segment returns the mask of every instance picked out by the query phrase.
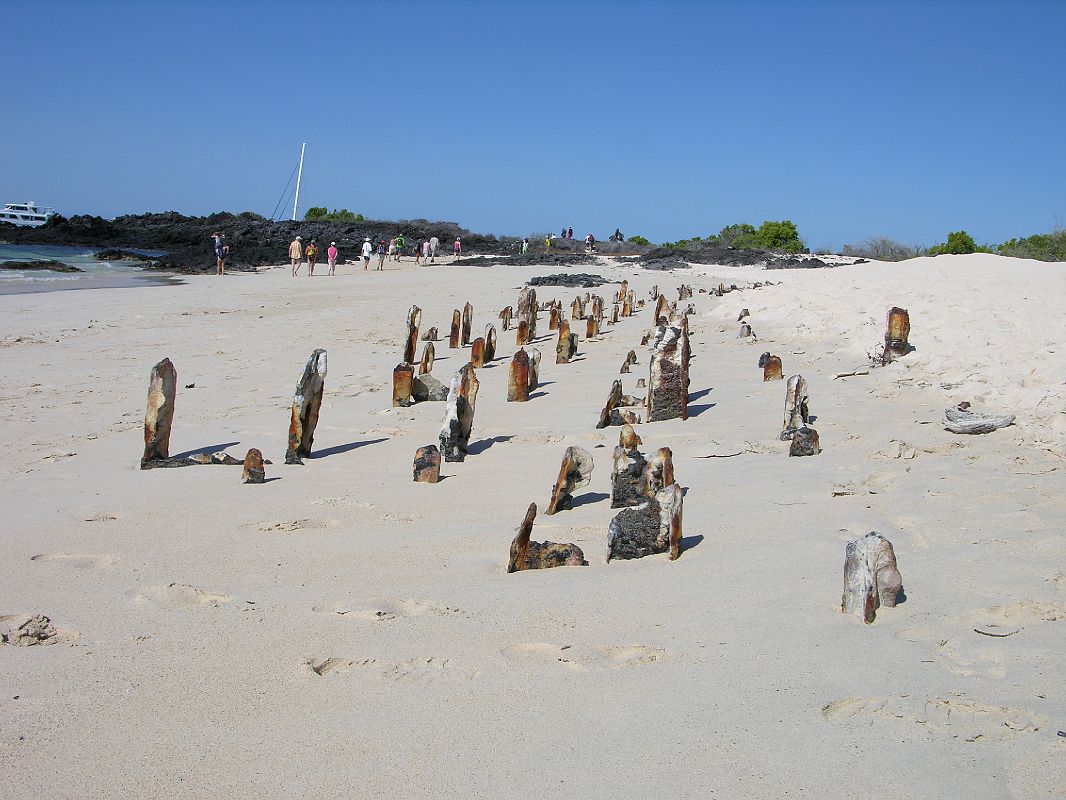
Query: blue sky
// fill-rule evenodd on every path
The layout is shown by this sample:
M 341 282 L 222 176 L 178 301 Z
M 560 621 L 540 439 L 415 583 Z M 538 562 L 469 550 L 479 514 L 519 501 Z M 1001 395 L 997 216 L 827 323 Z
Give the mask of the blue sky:
M 487 3 L 91 2 L 5 3 L 5 80 L 0 179 L 3 203 L 29 198 L 71 213 L 119 214 L 171 209 L 196 215 L 222 209 L 271 213 L 298 157 L 300 142 L 308 142 L 301 206 L 346 207 L 369 217 L 451 219 L 477 231 L 520 235 L 573 225 L 576 234 L 640 233 L 656 242 L 712 233 L 733 222 L 791 218 L 811 247 L 835 246 L 877 235 L 928 245 L 960 227 L 989 243 L 1066 224 L 1066 109 L 1061 88 L 1066 69 L 1066 2 Z

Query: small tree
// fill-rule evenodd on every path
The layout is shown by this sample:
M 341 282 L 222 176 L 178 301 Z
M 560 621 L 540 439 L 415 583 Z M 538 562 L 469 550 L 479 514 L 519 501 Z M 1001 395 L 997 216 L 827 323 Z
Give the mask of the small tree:
M 721 245 L 728 247 L 747 248 L 753 248 L 758 246 L 756 234 L 756 230 L 752 225 L 744 223 L 724 227 L 716 237 Z
M 356 221 L 356 215 L 352 212 L 345 208 L 344 208 L 339 211 L 335 209 L 333 212 L 328 215 L 328 220 L 335 222 L 352 222 Z
M 804 244 L 800 239 L 796 225 L 790 219 L 780 221 L 764 221 L 755 235 L 757 243 L 763 248 L 791 253 L 801 252 L 804 248 Z
M 639 235 L 635 235 L 628 238 L 628 241 L 639 245 L 646 246 L 650 246 L 650 241 L 646 238 Z
M 929 248 L 929 255 L 954 254 L 970 254 L 976 252 L 978 248 L 972 236 L 962 229 L 961 231 L 949 232 L 946 243 L 935 245 Z
M 975 241 L 972 236 L 965 231 L 949 232 L 946 243 L 948 252 L 954 254 L 967 254 L 975 252 L 977 248 Z
M 307 221 L 314 221 L 321 220 L 327 217 L 329 213 L 327 208 L 323 207 L 309 207 L 305 213 L 304 220 Z

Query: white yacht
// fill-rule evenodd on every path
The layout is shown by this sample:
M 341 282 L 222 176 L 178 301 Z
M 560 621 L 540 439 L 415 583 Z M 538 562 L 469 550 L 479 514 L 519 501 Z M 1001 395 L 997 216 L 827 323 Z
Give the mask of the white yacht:
M 38 207 L 32 200 L 24 203 L 7 203 L 0 212 L 0 222 L 5 222 L 21 226 L 39 226 L 45 224 L 50 217 L 57 213 L 51 208 Z

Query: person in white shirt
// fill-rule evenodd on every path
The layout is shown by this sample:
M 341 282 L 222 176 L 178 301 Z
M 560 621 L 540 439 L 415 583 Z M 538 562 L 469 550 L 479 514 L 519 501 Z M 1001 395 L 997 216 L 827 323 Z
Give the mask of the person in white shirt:
M 364 270 L 367 270 L 370 262 L 373 251 L 373 247 L 370 238 L 366 237 L 362 245 L 361 253 L 364 263 Z

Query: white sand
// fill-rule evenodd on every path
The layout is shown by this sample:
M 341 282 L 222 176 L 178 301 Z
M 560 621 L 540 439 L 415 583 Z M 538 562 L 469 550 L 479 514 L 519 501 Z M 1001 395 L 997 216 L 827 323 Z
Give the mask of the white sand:
M 192 278 L 183 286 L 0 297 L 4 533 L 0 539 L 0 614 L 37 611 L 79 636 L 52 646 L 0 648 L 0 795 L 13 798 L 564 797 L 1053 797 L 1066 787 L 1066 623 L 1066 552 L 1062 538 L 1064 451 L 1062 267 L 983 255 L 805 271 L 706 268 L 664 275 L 615 266 L 585 269 L 648 288 L 773 280 L 781 284 L 715 298 L 694 296 L 691 419 L 637 426 L 647 453 L 669 445 L 685 496 L 685 550 L 679 560 L 604 561 L 611 453 L 619 429 L 593 429 L 625 353 L 636 347 L 642 363 L 622 380 L 628 394 L 648 371 L 639 342 L 651 307 L 586 344 L 574 364 L 555 366 L 553 340 L 544 340 L 541 391 L 526 405 L 504 402 L 514 331 L 499 334 L 499 360 L 481 371 L 471 456 L 436 486 L 411 482 L 416 447 L 436 442 L 444 404 L 389 408 L 391 371 L 401 356 L 405 312 L 415 302 L 442 333 L 434 375 L 445 382 L 466 359 L 446 346 L 451 310 L 471 300 L 479 334 L 536 269 L 439 267 L 292 279 L 283 268 L 256 275 Z M 148 372 L 165 355 L 177 366 L 180 388 L 171 451 L 260 448 L 272 461 L 266 486 L 241 486 L 237 466 L 138 471 Z M 529 501 L 545 507 L 563 450 L 574 443 L 593 452 L 597 468 L 576 509 L 537 519 L 533 539 L 579 543 L 591 565 L 505 575 L 508 545 Z M 907 600 L 868 626 L 839 612 L 845 542 L 874 529 L 894 542 Z M 823 454 L 792 460 L 778 440 L 785 384 L 763 383 L 755 362 L 768 349 L 808 379 Z M 282 465 L 292 391 L 311 350 L 321 345 L 330 357 L 315 457 L 301 467 Z M 910 309 L 914 352 L 888 368 L 837 381 L 882 340 L 885 310 L 893 304 Z M 960 401 L 1018 415 L 1017 426 L 985 436 L 960 438 L 941 429 L 942 408 Z M 758 343 L 735 339 L 740 307 L 750 308 Z M 1020 629 L 1004 639 L 973 632 L 987 622 Z M 578 290 L 541 288 L 538 297 L 571 300 Z

